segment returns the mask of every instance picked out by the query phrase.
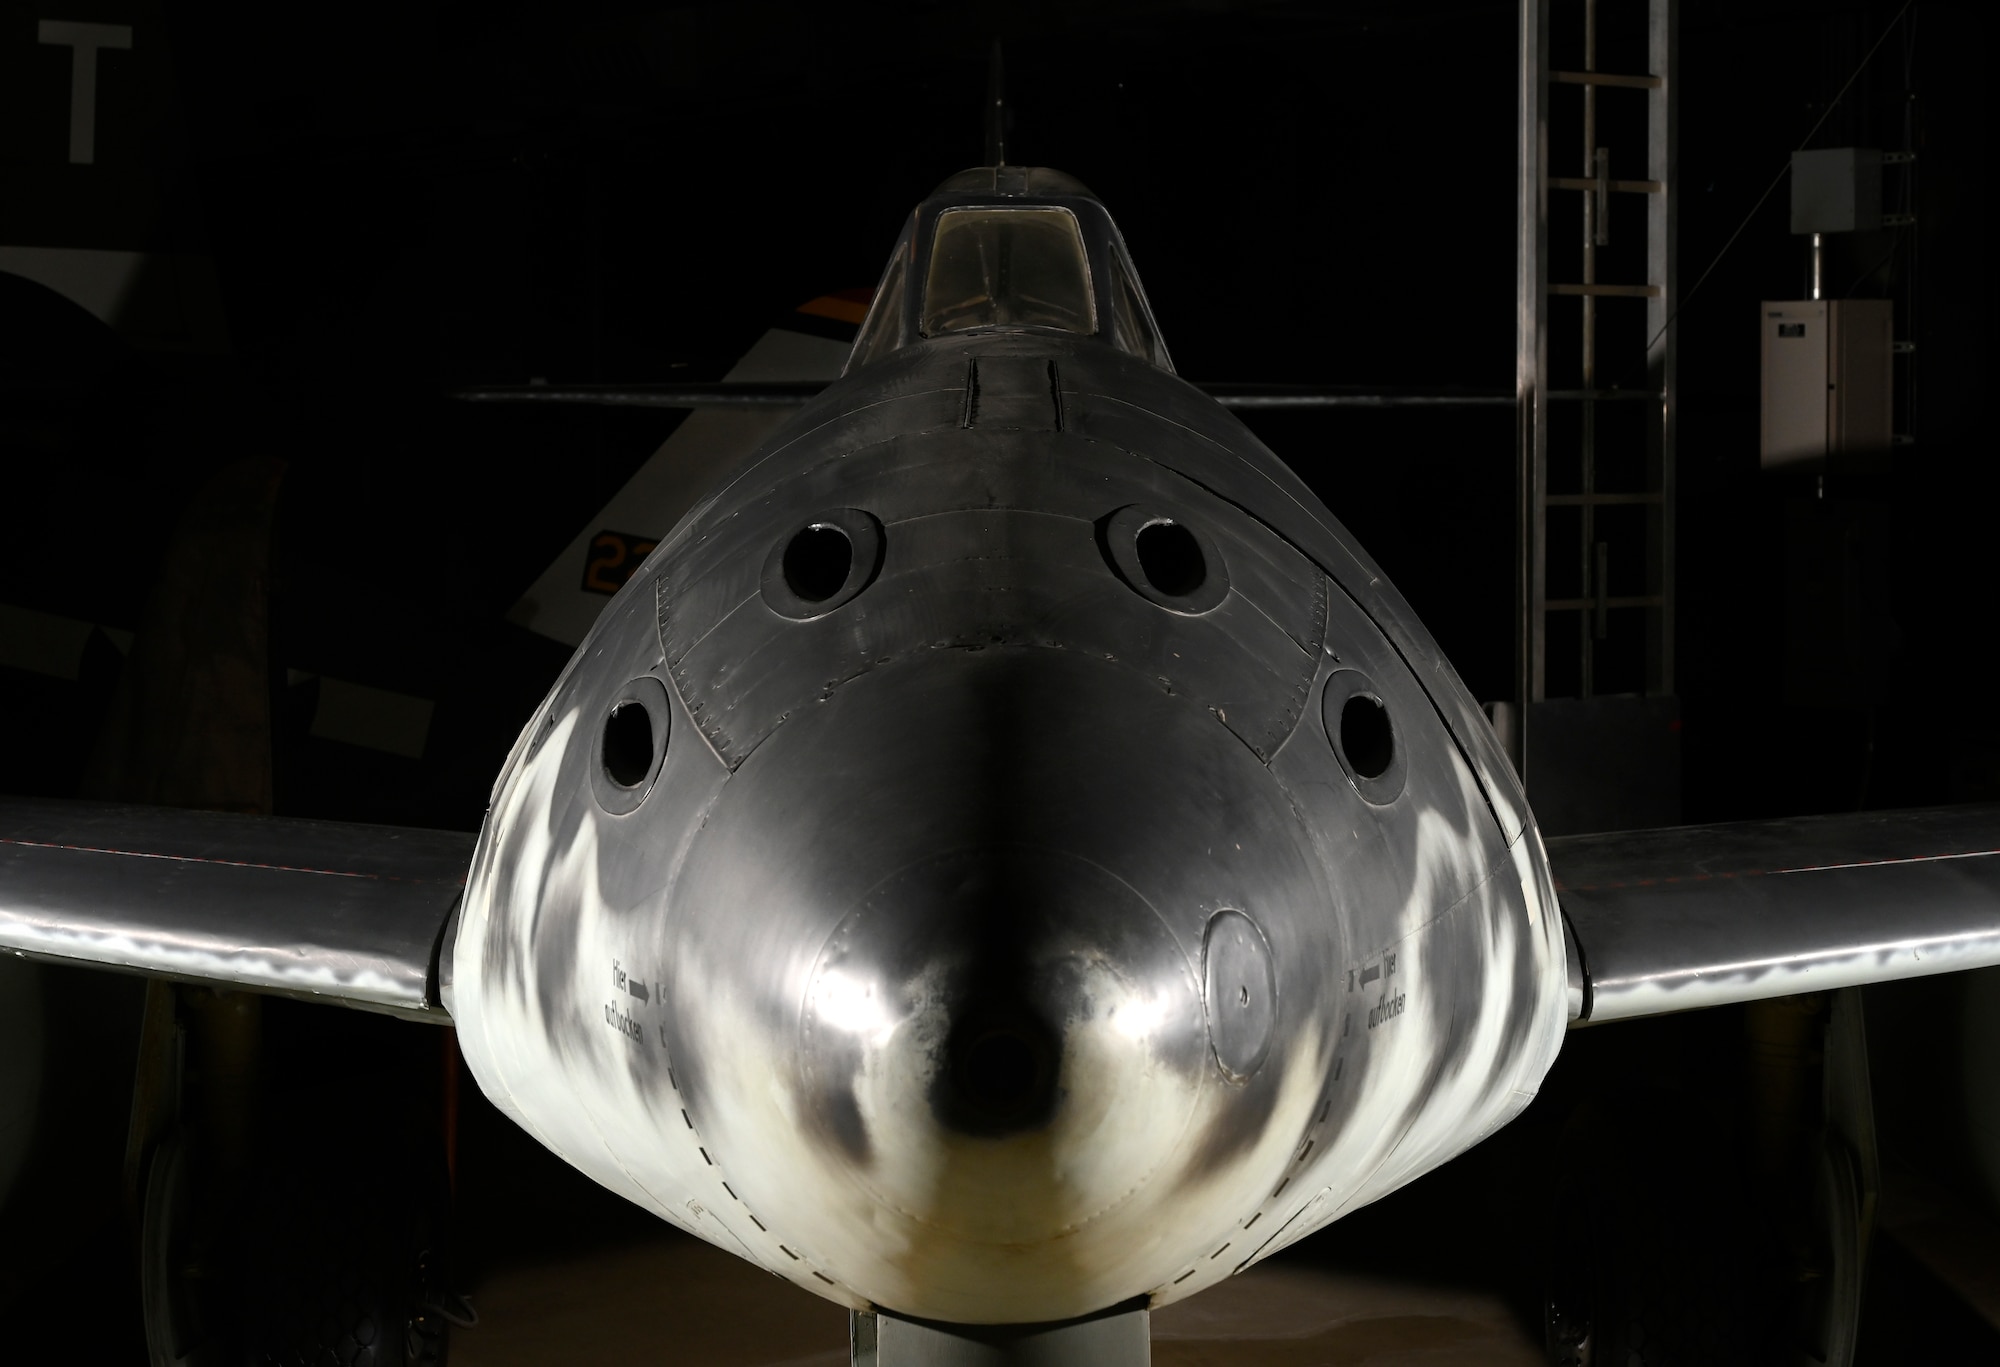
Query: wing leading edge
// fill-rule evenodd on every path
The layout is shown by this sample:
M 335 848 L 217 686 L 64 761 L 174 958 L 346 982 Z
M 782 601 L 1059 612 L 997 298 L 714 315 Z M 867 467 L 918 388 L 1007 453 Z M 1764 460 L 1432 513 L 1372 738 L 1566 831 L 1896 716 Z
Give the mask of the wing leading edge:
M 2000 805 L 1834 815 L 1557 838 L 1546 843 L 1573 946 L 1572 1012 L 1577 1024 L 1630 1018 L 2000 964 Z
M 144 974 L 287 994 L 415 1018 L 448 1021 L 437 995 L 436 964 L 441 935 L 462 891 L 475 840 L 472 834 L 171 809 L 0 797 L 0 952 Z
M 476 843 L 472 834 L 168 809 L 0 797 L 0 951 L 125 971 L 290 994 L 423 1019 L 446 1020 L 437 992 L 438 949 Z M 2000 805 L 1824 816 L 1558 838 L 1547 845 L 1574 951 L 1576 1023 L 1608 1021 L 2000 964 Z

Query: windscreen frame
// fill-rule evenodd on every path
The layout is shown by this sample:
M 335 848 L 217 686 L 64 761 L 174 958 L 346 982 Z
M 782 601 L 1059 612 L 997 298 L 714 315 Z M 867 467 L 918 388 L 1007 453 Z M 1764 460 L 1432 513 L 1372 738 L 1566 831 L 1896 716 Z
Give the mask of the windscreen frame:
M 1048 330 L 1072 336 L 1099 337 L 1102 327 L 1096 276 L 1080 219 L 1068 205 L 1011 203 L 956 205 L 938 210 L 931 225 L 917 329 L 918 335 L 930 338 L 993 330 Z M 1036 302 L 1049 317 L 1044 320 L 1019 317 L 960 323 L 947 318 L 975 306 L 936 298 L 940 283 L 951 281 L 943 272 L 939 250 L 958 219 L 967 220 L 963 229 L 970 239 L 991 230 L 991 241 L 1005 253 L 989 266 L 992 287 L 985 298 L 989 315 Z M 1054 221 L 1067 230 L 1062 253 L 1074 250 L 1073 263 L 1081 276 L 1060 282 L 1067 299 L 1038 299 L 1022 290 L 1014 299 L 1003 278 L 1021 273 L 1014 263 L 1024 245 L 1033 248 L 1032 233 L 999 227 L 1006 219 Z M 1076 327 L 1053 319 L 1058 311 L 1079 314 Z
M 1051 207 L 1067 209 L 1076 220 L 1088 265 L 1098 331 L 1087 337 L 1175 374 L 1174 367 L 1145 292 L 1116 224 L 1100 201 L 1087 195 L 998 195 L 990 193 L 938 194 L 920 204 L 906 222 L 882 279 L 885 285 L 900 277 L 900 298 L 887 298 L 879 289 L 843 373 L 850 374 L 907 347 L 928 340 L 921 331 L 924 293 L 938 222 L 947 211 L 960 208 L 1022 208 Z M 999 325 L 940 334 L 940 340 L 1001 332 L 1036 332 L 1041 328 Z M 1048 334 L 1082 338 L 1086 335 L 1047 329 Z

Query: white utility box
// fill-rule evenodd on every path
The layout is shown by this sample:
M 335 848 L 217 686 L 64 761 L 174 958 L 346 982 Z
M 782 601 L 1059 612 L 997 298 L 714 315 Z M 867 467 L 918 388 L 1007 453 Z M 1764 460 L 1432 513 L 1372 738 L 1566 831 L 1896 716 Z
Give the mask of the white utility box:
M 1811 471 L 1823 467 L 1828 454 L 1887 451 L 1893 443 L 1892 303 L 1877 299 L 1767 301 L 1762 304 L 1762 381 L 1761 466 L 1766 469 Z

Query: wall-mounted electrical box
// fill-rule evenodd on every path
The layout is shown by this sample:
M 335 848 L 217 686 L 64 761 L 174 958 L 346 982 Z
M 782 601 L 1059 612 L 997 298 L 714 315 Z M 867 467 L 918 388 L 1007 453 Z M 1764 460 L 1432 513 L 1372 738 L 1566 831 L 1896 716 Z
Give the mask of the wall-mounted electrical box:
M 1791 230 L 1793 234 L 1864 232 L 1882 228 L 1882 179 L 1883 155 L 1879 150 L 1862 148 L 1840 148 L 1794 152 L 1791 163 Z
M 1811 471 L 1823 468 L 1828 454 L 1888 451 L 1893 441 L 1892 303 L 1886 299 L 1767 301 L 1762 304 L 1762 389 L 1761 466 L 1766 469 Z

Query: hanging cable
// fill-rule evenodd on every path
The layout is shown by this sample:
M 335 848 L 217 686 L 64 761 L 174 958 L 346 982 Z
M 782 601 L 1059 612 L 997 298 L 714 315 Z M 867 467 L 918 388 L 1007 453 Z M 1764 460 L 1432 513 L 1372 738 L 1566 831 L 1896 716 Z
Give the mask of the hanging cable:
M 1694 297 L 1790 170 L 1791 160 L 1789 156 L 1680 302 L 1647 343 L 1646 352 L 1650 353 L 1684 310 L 1692 303 Z M 1914 0 L 1905 1 L 1866 53 L 1795 149 L 1792 155 L 1804 150 L 1840 103 L 1886 40 L 1912 8 Z

